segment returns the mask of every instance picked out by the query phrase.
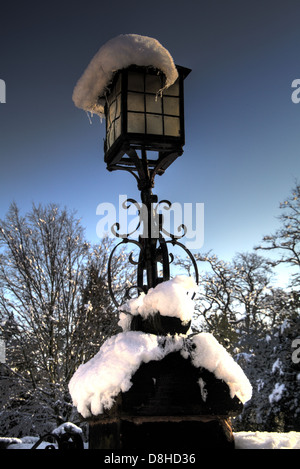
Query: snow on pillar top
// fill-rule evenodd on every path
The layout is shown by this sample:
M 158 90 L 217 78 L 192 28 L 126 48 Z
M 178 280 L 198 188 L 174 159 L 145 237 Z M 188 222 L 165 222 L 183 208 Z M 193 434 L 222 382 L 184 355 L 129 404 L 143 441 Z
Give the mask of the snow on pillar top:
M 168 51 L 156 39 L 135 34 L 124 34 L 110 40 L 100 48 L 75 86 L 72 99 L 77 107 L 89 112 L 97 114 L 104 118 L 104 94 L 112 80 L 114 75 L 117 71 L 132 65 L 145 66 L 151 66 L 160 70 L 164 73 L 166 79 L 165 88 L 167 88 L 173 84 L 178 77 L 178 73 L 172 57 Z

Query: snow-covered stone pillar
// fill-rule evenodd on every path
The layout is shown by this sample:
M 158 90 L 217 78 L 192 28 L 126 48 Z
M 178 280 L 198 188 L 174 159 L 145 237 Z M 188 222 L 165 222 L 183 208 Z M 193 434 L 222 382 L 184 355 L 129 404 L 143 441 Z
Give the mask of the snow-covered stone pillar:
M 178 324 L 189 324 L 194 311 L 193 293 L 196 287 L 191 277 L 178 276 L 173 279 L 163 283 L 123 305 L 119 324 L 124 331 L 107 340 L 93 359 L 80 366 L 71 380 L 69 387 L 73 402 L 84 419 L 89 422 L 89 448 L 94 449 L 130 449 L 154 451 L 159 449 L 196 451 L 202 448 L 234 448 L 234 442 L 229 419 L 243 410 L 243 403 L 250 399 L 252 390 L 250 383 L 239 366 L 210 333 L 190 334 L 177 334 L 176 329 Z M 167 320 L 168 329 L 173 322 L 173 334 L 158 335 L 140 330 L 133 331 L 131 325 L 139 315 L 142 330 L 151 329 L 152 323 L 158 315 Z

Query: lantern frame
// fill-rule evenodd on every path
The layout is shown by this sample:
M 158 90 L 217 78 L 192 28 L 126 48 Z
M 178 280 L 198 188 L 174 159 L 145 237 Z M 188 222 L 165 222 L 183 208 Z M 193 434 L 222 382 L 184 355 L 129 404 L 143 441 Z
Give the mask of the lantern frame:
M 158 174 L 162 174 L 167 167 L 179 156 L 183 153 L 183 147 L 185 143 L 184 116 L 184 91 L 183 82 L 191 70 L 177 65 L 178 77 L 175 83 L 168 88 L 164 89 L 165 75 L 159 70 L 153 67 L 133 66 L 117 71 L 105 95 L 106 138 L 104 144 L 104 159 L 108 170 L 136 168 L 136 158 L 132 158 L 132 151 L 140 150 L 145 153 L 146 151 L 159 152 L 155 159 L 147 159 L 148 167 L 153 168 L 158 165 Z M 142 132 L 132 131 L 135 124 L 137 128 L 142 128 Z M 154 122 L 162 122 L 161 127 Z M 136 77 L 136 84 L 132 85 L 133 81 Z M 156 126 L 160 132 L 154 132 Z M 173 129 L 170 123 L 175 122 Z M 134 124 L 130 126 L 130 119 Z M 140 103 L 144 100 L 144 106 Z

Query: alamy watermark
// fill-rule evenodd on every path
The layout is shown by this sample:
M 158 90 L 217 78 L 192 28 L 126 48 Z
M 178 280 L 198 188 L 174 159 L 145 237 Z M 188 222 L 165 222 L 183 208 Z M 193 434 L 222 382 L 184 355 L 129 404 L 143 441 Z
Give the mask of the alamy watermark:
M 6 103 L 6 84 L 4 80 L 2 79 L 0 79 L 0 103 Z
M 292 88 L 295 88 L 291 95 L 291 99 L 293 103 L 298 104 L 300 101 L 300 79 L 294 79 L 291 85 Z
M 6 345 L 4 340 L 0 338 L 0 363 L 5 363 L 6 361 Z
M 295 349 L 292 354 L 292 361 L 295 365 L 296 364 L 300 363 L 300 337 L 295 339 L 294 339 L 292 343 L 292 348 Z
M 187 249 L 200 249 L 204 243 L 204 203 L 170 203 L 166 201 L 151 204 L 151 214 L 149 215 L 147 206 L 140 202 L 128 199 L 126 195 L 119 195 L 118 207 L 111 203 L 105 202 L 98 205 L 95 213 L 101 217 L 97 224 L 96 231 L 98 237 L 103 237 L 103 233 L 108 233 L 109 238 L 117 236 L 122 238 L 139 236 L 144 237 L 158 238 L 162 236 L 166 238 L 174 236 L 177 240 L 184 236 L 184 243 Z

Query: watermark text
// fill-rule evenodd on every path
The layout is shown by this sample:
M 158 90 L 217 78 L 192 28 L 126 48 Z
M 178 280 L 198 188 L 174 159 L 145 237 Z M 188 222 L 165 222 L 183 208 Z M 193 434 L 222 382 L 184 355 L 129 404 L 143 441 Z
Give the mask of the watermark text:
M 127 195 L 120 195 L 119 200 L 118 207 L 111 203 L 105 202 L 98 205 L 95 213 L 101 217 L 97 224 L 96 231 L 98 237 L 103 237 L 103 233 L 107 233 L 109 237 L 113 237 L 117 236 L 122 238 L 131 237 L 153 238 L 166 237 L 173 237 L 177 239 L 184 237 L 184 244 L 189 249 L 200 249 L 204 243 L 204 203 L 180 203 L 176 202 L 171 204 L 167 201 L 151 204 L 150 210 L 146 205 L 127 198 Z
M 291 95 L 291 99 L 293 103 L 298 104 L 300 101 L 300 79 L 294 79 L 291 85 L 292 88 L 295 88 Z
M 0 79 L 0 103 L 6 103 L 6 84 L 4 80 L 2 79 Z
M 295 349 L 292 354 L 292 361 L 295 365 L 296 364 L 300 363 L 300 338 L 297 338 L 293 340 L 292 344 L 292 348 Z

